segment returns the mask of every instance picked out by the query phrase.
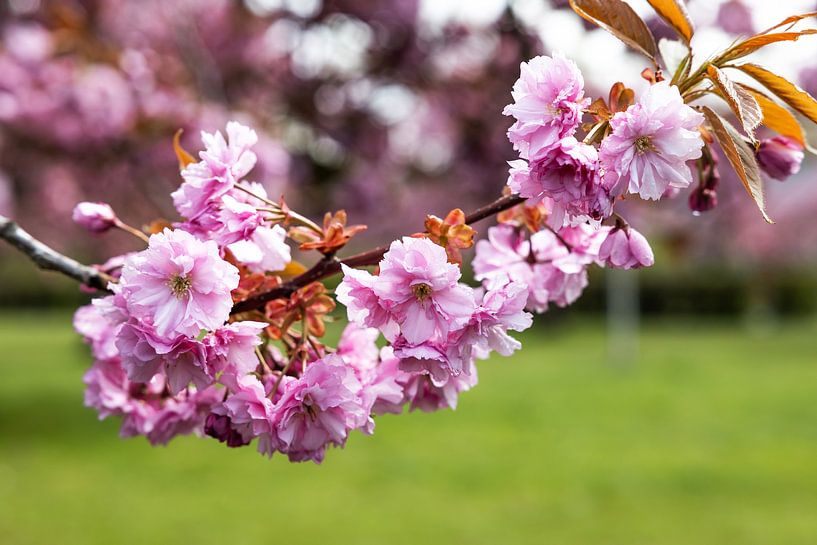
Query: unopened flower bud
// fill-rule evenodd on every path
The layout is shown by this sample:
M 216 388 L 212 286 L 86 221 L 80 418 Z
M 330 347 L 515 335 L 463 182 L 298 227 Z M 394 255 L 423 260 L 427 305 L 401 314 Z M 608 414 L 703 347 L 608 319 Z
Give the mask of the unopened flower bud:
M 654 254 L 646 238 L 637 231 L 629 227 L 615 227 L 608 234 L 601 246 L 599 252 L 599 259 L 612 268 L 627 269 L 653 266 L 654 260 Z
M 770 139 L 766 139 L 761 142 L 756 154 L 759 165 L 767 175 L 778 180 L 785 180 L 790 176 L 797 173 L 800 169 L 801 163 L 804 157 L 803 148 L 799 143 L 792 139 L 784 136 L 777 136 Z
M 115 226 L 116 216 L 112 208 L 107 203 L 81 202 L 75 206 L 72 217 L 74 222 L 92 232 L 99 233 L 106 231 Z
M 226 443 L 228 447 L 238 447 L 246 445 L 250 442 L 245 440 L 240 434 L 231 427 L 231 419 L 225 415 L 219 415 L 211 412 L 206 419 L 204 429 L 205 434 L 218 440 L 219 442 Z
M 693 212 L 698 214 L 715 208 L 718 203 L 717 194 L 715 190 L 700 186 L 699 186 L 694 189 L 689 198 L 689 207 Z

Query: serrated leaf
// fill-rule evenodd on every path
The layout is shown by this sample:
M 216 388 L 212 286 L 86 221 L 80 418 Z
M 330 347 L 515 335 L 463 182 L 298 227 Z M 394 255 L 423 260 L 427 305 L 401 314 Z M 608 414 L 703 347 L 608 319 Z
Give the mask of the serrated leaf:
M 763 125 L 781 135 L 789 137 L 796 141 L 804 147 L 807 147 L 807 144 L 804 131 L 798 120 L 789 110 L 773 101 L 772 99 L 759 91 L 748 86 L 740 85 L 744 90 L 752 94 L 761 109 L 763 113 Z
M 722 150 L 743 184 L 747 192 L 754 201 L 767 223 L 774 223 L 765 212 L 765 203 L 760 172 L 753 150 L 734 127 L 705 105 L 702 109 Z
M 763 113 L 757 101 L 752 94 L 745 89 L 737 85 L 729 79 L 725 73 L 713 65 L 710 64 L 707 68 L 707 74 L 710 80 L 715 84 L 721 95 L 728 104 L 740 122 L 744 130 L 753 142 L 755 142 L 754 131 L 761 123 L 763 119 Z
M 683 0 L 647 0 L 659 16 L 668 24 L 689 44 L 694 33 L 694 28 L 685 6 Z
M 787 80 L 755 64 L 748 63 L 741 65 L 735 67 L 747 74 L 771 91 L 778 97 L 790 106 L 817 124 L 817 101 L 807 93 Z
M 787 41 L 795 41 L 804 36 L 817 34 L 817 29 L 809 29 L 797 32 L 785 32 L 770 34 L 757 35 L 737 44 L 728 50 L 721 59 L 727 61 L 731 61 L 748 55 L 769 44 Z
M 569 0 L 571 8 L 583 18 L 606 30 L 618 38 L 627 45 L 640 52 L 655 61 L 657 49 L 655 39 L 646 24 L 629 5 L 621 0 Z

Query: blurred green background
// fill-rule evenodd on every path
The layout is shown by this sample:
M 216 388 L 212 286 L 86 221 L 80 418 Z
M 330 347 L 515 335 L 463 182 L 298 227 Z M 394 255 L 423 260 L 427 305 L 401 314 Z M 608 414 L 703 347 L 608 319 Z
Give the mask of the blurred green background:
M 71 330 L 69 313 L 15 313 L 0 314 L 0 542 L 12 544 L 246 543 L 250 542 L 374 544 L 458 543 L 673 544 L 813 544 L 817 531 L 817 322 L 803 319 L 747 329 L 742 321 L 652 320 L 642 326 L 638 359 L 618 364 L 609 362 L 604 321 L 592 318 L 542 321 L 524 336 L 525 350 L 510 359 L 494 359 L 480 365 L 480 386 L 462 396 L 457 411 L 380 417 L 374 437 L 354 433 L 344 451 L 330 450 L 323 465 L 291 464 L 281 457 L 267 460 L 250 449 L 231 450 L 210 440 L 181 437 L 165 448 L 150 448 L 145 440 L 119 440 L 116 421 L 97 422 L 94 411 L 83 408 L 81 376 L 90 361 L 85 348 Z

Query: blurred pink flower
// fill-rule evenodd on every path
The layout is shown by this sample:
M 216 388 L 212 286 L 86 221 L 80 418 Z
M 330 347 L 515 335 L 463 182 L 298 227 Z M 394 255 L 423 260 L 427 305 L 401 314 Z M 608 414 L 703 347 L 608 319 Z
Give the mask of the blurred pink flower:
M 804 157 L 803 146 L 794 140 L 784 136 L 777 136 L 762 140 L 756 154 L 758 163 L 765 173 L 775 179 L 782 181 L 799 172 Z

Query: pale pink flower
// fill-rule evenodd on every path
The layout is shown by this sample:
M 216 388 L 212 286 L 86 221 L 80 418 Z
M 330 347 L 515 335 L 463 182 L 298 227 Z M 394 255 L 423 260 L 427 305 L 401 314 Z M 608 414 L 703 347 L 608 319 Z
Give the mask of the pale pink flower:
M 521 343 L 509 335 L 508 331 L 524 331 L 532 325 L 532 315 L 524 311 L 528 298 L 528 288 L 525 283 L 511 282 L 497 288 L 488 290 L 480 297 L 480 301 L 467 327 L 462 330 L 454 347 L 458 358 L 464 361 L 473 361 L 474 357 L 485 359 L 492 350 L 503 356 L 508 356 L 521 347 Z
M 605 177 L 614 177 L 617 194 L 626 191 L 639 194 L 642 198 L 659 200 L 668 186 L 684 188 L 692 182 L 692 174 L 687 162 L 701 157 L 703 142 L 699 129 L 704 120 L 702 115 L 685 104 L 677 88 L 664 81 L 651 86 L 627 111 L 617 113 L 610 122 L 612 133 L 601 142 L 600 159 Z
M 390 301 L 381 300 L 374 291 L 374 286 L 379 277 L 371 275 L 368 271 L 352 268 L 342 264 L 343 279 L 335 291 L 336 297 L 339 302 L 346 306 L 349 321 L 364 327 L 379 329 L 387 339 L 394 339 L 397 335 L 400 328 L 389 310 L 394 306 Z
M 451 376 L 456 376 L 469 373 L 471 361 L 456 360 L 453 365 L 448 356 L 448 349 L 447 340 L 428 341 L 418 344 L 408 343 L 403 337 L 399 337 L 392 345 L 395 357 L 400 358 L 399 369 L 404 372 L 413 375 L 419 374 L 427 375 L 435 386 L 443 386 Z
M 448 263 L 445 249 L 425 238 L 404 237 L 401 241 L 394 241 L 380 264 L 380 273 L 374 283 L 373 290 L 378 299 L 384 301 L 395 322 L 399 325 L 401 334 L 411 343 L 421 343 L 432 338 L 437 333 L 444 336 L 451 330 L 459 329 L 469 320 L 475 306 L 471 288 L 457 282 L 461 274 L 458 266 Z
M 211 385 L 215 378 L 215 371 L 207 364 L 207 350 L 205 345 L 197 339 L 181 335 L 172 339 L 167 339 L 161 336 L 148 324 L 132 320 L 120 327 L 116 339 L 116 345 L 120 352 L 123 366 L 132 382 L 146 383 L 162 371 L 167 378 L 168 387 L 173 395 L 186 388 L 191 382 L 201 389 Z
M 281 226 L 276 224 L 272 227 L 261 226 L 255 229 L 249 239 L 232 243 L 228 247 L 237 260 L 248 267 L 252 272 L 274 272 L 283 270 L 291 260 L 291 249 L 286 243 L 286 230 Z
M 366 375 L 376 368 L 379 362 L 380 350 L 376 343 L 380 333 L 377 329 L 359 326 L 356 322 L 350 322 L 344 329 L 338 342 L 336 354 L 342 357 L 345 362 L 353 367 L 358 373 L 358 377 L 363 380 L 362 375 Z
M 204 337 L 202 341 L 206 348 L 207 366 L 211 373 L 225 372 L 239 377 L 255 370 L 259 363 L 255 350 L 262 342 L 260 335 L 267 325 L 266 323 L 251 321 L 241 321 L 225 325 Z
M 166 444 L 173 438 L 179 435 L 185 435 L 195 432 L 202 435 L 205 420 L 211 409 L 220 400 L 222 392 L 212 387 L 199 391 L 189 391 L 176 398 L 171 398 L 164 400 L 159 409 L 152 414 L 145 435 L 153 446 Z
M 268 436 L 273 433 L 274 422 L 273 401 L 268 398 L 265 387 L 255 375 L 246 375 L 237 378 L 230 386 L 231 393 L 227 397 L 222 404 L 213 407 L 213 413 L 229 419 L 231 429 L 240 434 L 244 444 L 248 443 L 254 438 L 264 435 Z
M 801 164 L 804 158 L 803 146 L 793 139 L 783 136 L 776 136 L 769 139 L 762 140 L 756 154 L 757 160 L 759 165 L 768 176 L 781 181 L 799 172 Z
M 628 227 L 624 228 L 615 228 L 610 231 L 601 246 L 599 252 L 599 260 L 612 268 L 626 269 L 648 267 L 654 265 L 654 257 L 653 252 L 646 238 L 633 228 Z
M 581 121 L 582 111 L 589 103 L 589 99 L 584 99 L 584 80 L 576 64 L 556 53 L 553 57 L 539 56 L 521 64 L 521 76 L 514 84 L 512 95 L 515 103 L 505 107 L 502 114 L 512 116 L 517 120 L 508 131 L 508 137 L 523 159 L 535 160 L 554 146 L 562 138 L 573 134 Z
M 531 235 L 530 240 L 525 239 L 523 231 L 510 225 L 505 224 L 489 228 L 487 240 L 479 241 L 476 246 L 476 255 L 473 264 L 476 279 L 481 281 L 486 289 L 497 289 L 511 281 L 525 285 L 528 289 L 527 309 L 537 312 L 545 312 L 550 302 L 564 307 L 575 301 L 581 294 L 588 282 L 586 269 L 588 265 L 597 261 L 599 247 L 606 233 L 606 228 L 597 229 L 585 224 L 572 227 L 564 227 L 558 231 L 559 237 L 549 230 L 545 229 Z
M 75 329 L 91 347 L 92 353 L 95 360 L 109 360 L 118 357 L 119 353 L 115 345 L 115 338 L 116 330 L 114 325 L 102 312 L 98 306 L 90 304 L 79 308 L 74 314 L 73 325 Z
M 232 305 L 231 291 L 238 286 L 238 270 L 220 257 L 218 247 L 214 241 L 201 242 L 186 231 L 165 229 L 162 233 L 151 235 L 148 249 L 128 257 L 122 271 L 121 290 L 130 315 L 141 320 L 150 321 L 160 336 L 171 337 L 180 334 L 196 337 L 202 329 L 213 330 L 221 326 L 228 318 Z
M 363 384 L 363 390 L 361 395 L 364 400 L 364 405 L 369 408 L 372 415 L 378 415 L 390 413 L 397 414 L 401 413 L 405 399 L 404 386 L 410 379 L 410 375 L 399 369 L 399 359 L 394 354 L 393 350 L 389 345 L 380 350 L 380 361 L 378 365 Z
M 218 131 L 212 134 L 202 132 L 202 139 L 206 149 L 200 153 L 201 162 L 189 164 L 182 172 L 183 183 L 171 196 L 178 212 L 190 221 L 195 220 L 203 214 L 211 213 L 215 202 L 230 191 L 255 165 L 257 158 L 250 148 L 257 142 L 257 136 L 254 131 L 232 120 L 226 125 L 227 139 Z
M 609 193 L 609 189 L 597 173 L 598 154 L 595 147 L 577 141 L 574 137 L 568 136 L 561 140 L 539 159 L 531 162 L 529 166 L 522 160 L 510 162 L 511 167 L 508 184 L 514 192 L 529 199 L 530 205 L 548 199 L 550 211 L 548 222 L 552 227 L 558 229 L 566 223 L 573 224 L 589 221 L 598 222 L 612 214 L 612 199 Z
M 109 416 L 125 414 L 132 409 L 134 402 L 129 393 L 130 385 L 125 372 L 118 357 L 110 359 L 98 360 L 84 373 L 83 381 L 86 385 L 84 396 L 84 405 L 97 409 L 100 420 Z
M 80 202 L 74 207 L 72 218 L 74 222 L 88 230 L 95 233 L 101 233 L 110 229 L 115 226 L 116 216 L 111 206 L 105 203 L 89 202 Z
M 352 368 L 346 365 L 338 355 L 328 355 L 309 364 L 301 378 L 285 383 L 280 400 L 275 404 L 276 422 L 276 435 L 281 444 L 281 449 L 294 461 L 314 460 L 317 464 L 322 461 L 327 446 L 331 444 L 343 446 L 350 430 L 363 427 L 367 424 L 368 415 L 360 396 L 362 387 Z
M 404 385 L 405 398 L 409 404 L 410 410 L 418 409 L 425 412 L 431 412 L 447 408 L 456 409 L 460 393 L 471 389 L 478 381 L 476 366 L 470 373 L 453 376 L 449 375 L 444 384 L 440 385 L 434 384 L 429 375 L 423 374 L 411 375 Z

